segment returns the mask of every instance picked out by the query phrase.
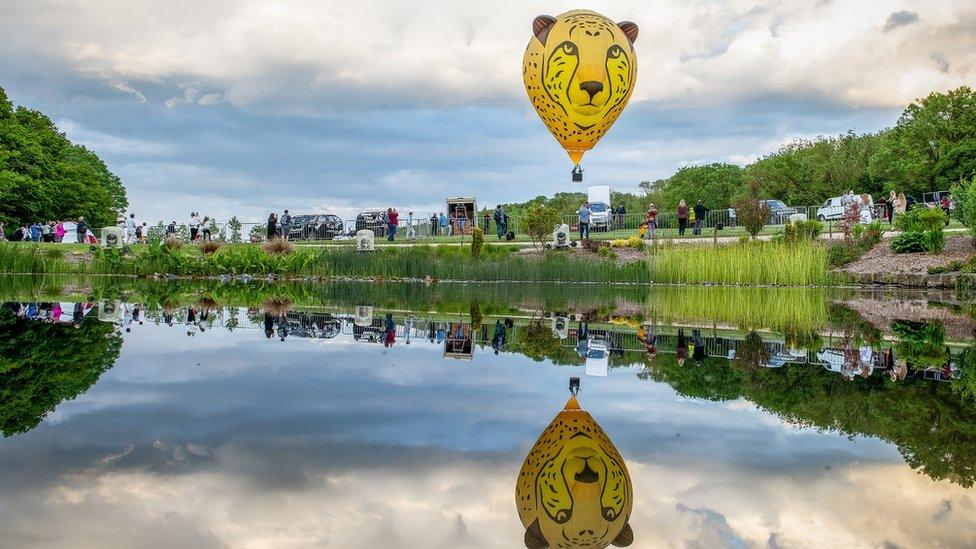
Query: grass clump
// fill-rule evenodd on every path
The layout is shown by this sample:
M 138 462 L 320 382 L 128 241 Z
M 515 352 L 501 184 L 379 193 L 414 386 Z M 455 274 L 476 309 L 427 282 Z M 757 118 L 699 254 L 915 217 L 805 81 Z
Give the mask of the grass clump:
M 672 247 L 661 250 L 649 261 L 652 281 L 660 283 L 744 285 L 773 285 L 790 286 L 823 285 L 830 281 L 827 248 L 815 242 L 752 242 L 743 244 L 704 248 Z
M 262 248 L 268 255 L 288 255 L 293 253 L 295 249 L 294 245 L 282 238 L 274 238 L 262 244 Z
M 46 247 L 36 244 L 0 243 L 0 272 L 9 273 L 37 274 L 48 273 L 64 273 L 70 270 L 69 265 L 63 260 L 64 254 L 63 250 L 51 251 L 55 248 Z
M 201 253 L 208 255 L 212 254 L 219 250 L 221 246 L 220 242 L 215 241 L 211 240 L 207 240 L 199 243 L 198 247 Z
M 175 237 L 170 236 L 165 238 L 162 242 L 163 247 L 168 250 L 181 249 L 183 246 L 183 242 L 179 239 Z

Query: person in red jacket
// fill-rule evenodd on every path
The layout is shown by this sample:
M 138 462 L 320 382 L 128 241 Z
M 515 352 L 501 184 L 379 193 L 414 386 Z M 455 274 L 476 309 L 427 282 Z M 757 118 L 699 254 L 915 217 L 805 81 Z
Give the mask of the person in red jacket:
M 388 241 L 393 242 L 397 230 L 398 222 L 398 212 L 393 208 L 388 208 L 387 214 L 388 222 L 388 226 L 387 237 Z

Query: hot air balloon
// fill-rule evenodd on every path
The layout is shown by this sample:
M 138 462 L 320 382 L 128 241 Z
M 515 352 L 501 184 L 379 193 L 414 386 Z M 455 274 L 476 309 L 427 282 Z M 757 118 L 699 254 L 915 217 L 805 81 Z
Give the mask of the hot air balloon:
M 530 101 L 549 130 L 564 148 L 575 165 L 574 174 L 583 174 L 579 165 L 583 157 L 611 127 L 627 104 L 635 85 L 637 65 L 633 44 L 638 34 L 638 26 L 631 22 L 615 23 L 602 15 L 586 10 L 573 10 L 556 17 L 541 14 L 533 22 L 533 36 L 529 41 L 523 60 L 523 79 Z
M 540 436 L 523 463 L 517 482 L 516 499 L 520 520 L 525 528 L 524 541 L 528 549 L 555 547 L 604 548 L 611 545 L 625 547 L 630 545 L 634 538 L 629 522 L 633 501 L 632 483 L 624 461 L 606 434 L 587 412 L 581 409 L 574 395 Z

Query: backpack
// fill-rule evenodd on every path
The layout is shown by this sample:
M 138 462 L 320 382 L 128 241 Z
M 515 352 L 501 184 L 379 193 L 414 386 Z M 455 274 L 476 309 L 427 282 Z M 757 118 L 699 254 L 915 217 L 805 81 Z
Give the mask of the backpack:
M 501 210 L 496 209 L 494 213 L 493 218 L 496 223 L 501 223 L 503 218 Z

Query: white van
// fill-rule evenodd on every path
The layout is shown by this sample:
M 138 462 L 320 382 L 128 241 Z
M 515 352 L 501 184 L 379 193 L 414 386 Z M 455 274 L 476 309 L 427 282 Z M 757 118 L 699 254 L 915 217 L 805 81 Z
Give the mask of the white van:
M 843 218 L 844 214 L 844 208 L 841 203 L 842 197 L 833 197 L 828 199 L 818 208 L 816 217 L 820 222 L 839 220 Z

